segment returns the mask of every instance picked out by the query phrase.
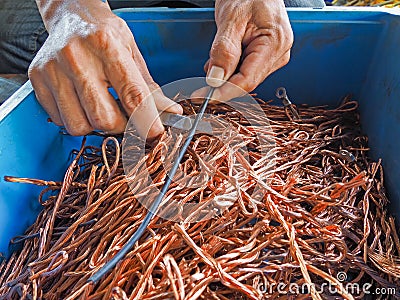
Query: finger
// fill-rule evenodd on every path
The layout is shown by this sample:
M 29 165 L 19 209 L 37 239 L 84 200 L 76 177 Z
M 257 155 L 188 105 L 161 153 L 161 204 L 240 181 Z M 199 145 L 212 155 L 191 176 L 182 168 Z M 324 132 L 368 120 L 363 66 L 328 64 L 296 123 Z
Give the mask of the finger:
M 226 82 L 223 86 L 214 90 L 212 97 L 210 100 L 210 104 L 215 104 L 221 102 L 226 102 L 234 98 L 241 97 L 248 93 L 240 87 L 231 83 L 232 82 Z M 196 104 L 200 104 L 203 102 L 209 91 L 209 87 L 205 87 L 197 90 L 192 93 L 191 98 L 192 102 Z
M 74 82 L 80 101 L 88 119 L 93 128 L 114 134 L 124 132 L 127 122 L 126 118 L 120 109 L 116 101 L 108 91 L 106 82 L 95 77 L 90 77 L 90 74 L 81 74 Z
M 177 103 L 169 98 L 165 96 L 161 89 L 155 89 L 157 90 L 153 90 L 153 95 L 157 109 L 160 113 L 164 111 L 176 114 L 183 114 L 183 110 L 182 106 Z
M 118 60 L 110 61 L 105 67 L 107 77 L 117 93 L 125 110 L 132 118 L 134 124 L 140 135 L 144 138 L 151 140 L 159 136 L 164 132 L 164 128 L 159 117 L 156 105 L 148 87 L 137 66 L 130 55 L 126 55 L 121 54 Z
M 257 71 L 260 76 L 252 76 L 245 71 L 258 63 L 256 58 L 254 62 L 252 57 L 246 57 L 240 69 L 239 73 L 235 74 L 222 86 L 214 91 L 213 98 L 209 103 L 225 102 L 237 97 L 241 97 L 252 91 L 273 72 L 287 64 L 290 58 L 290 51 L 288 51 L 272 64 L 265 64 L 264 69 Z M 201 103 L 208 92 L 209 88 L 206 87 L 199 89 L 192 93 L 191 98 L 194 103 Z M 247 64 L 252 65 L 248 68 Z
M 209 87 L 203 87 L 193 92 L 190 97 L 191 101 L 195 104 L 201 104 L 204 100 L 210 90 Z M 216 88 L 213 94 L 213 99 L 216 100 L 217 98 L 215 97 L 216 93 L 216 91 L 220 88 Z M 210 102 L 212 102 L 211 100 Z
M 264 72 L 257 67 L 257 66 L 263 58 L 253 54 L 248 56 L 243 63 L 240 69 L 240 72 L 232 76 L 229 82 L 247 92 L 251 92 L 263 81 L 271 74 L 288 63 L 290 56 L 290 52 L 288 51 L 281 57 L 274 61 L 274 63 L 269 63 L 265 65 Z M 231 97 L 235 97 L 235 89 L 231 90 L 231 86 L 227 85 L 226 87 L 222 87 L 220 91 L 224 99 Z
M 183 108 L 176 102 L 166 97 L 157 83 L 155 83 L 148 69 L 144 59 L 139 50 L 136 44 L 132 45 L 133 52 L 133 56 L 136 64 L 138 68 L 150 90 L 152 94 L 157 107 L 158 111 L 166 111 L 172 113 L 179 114 L 183 114 Z
M 73 44 L 69 44 L 69 46 L 63 49 L 63 56 L 60 60 L 74 86 L 82 107 L 90 124 L 94 129 L 116 134 L 124 131 L 126 126 L 126 118 L 119 107 L 116 101 L 108 91 L 108 83 L 105 76 L 98 59 L 89 52 L 85 51 Z M 85 60 L 85 64 L 81 63 Z
M 37 99 L 40 104 L 45 110 L 51 119 L 53 123 L 54 123 L 59 126 L 62 126 L 63 124 L 57 105 L 53 96 L 49 89 L 46 85 L 41 82 L 43 81 L 37 78 L 39 77 L 32 76 L 30 73 L 30 79 Z
M 72 82 L 64 73 L 59 71 L 56 75 L 54 72 L 49 71 L 48 74 L 49 74 L 48 78 L 49 82 L 52 87 L 51 91 L 56 101 L 59 112 L 63 123 L 69 133 L 74 136 L 85 135 L 93 131 L 93 127 L 90 124 L 82 107 Z
M 246 26 L 237 26 L 237 22 L 229 22 L 225 21 L 219 26 L 210 51 L 210 56 L 207 73 L 207 84 L 214 87 L 218 87 L 222 85 L 225 80 L 229 79 L 234 72 L 239 62 L 241 55 L 241 44 L 244 34 L 245 28 L 238 28 Z
M 247 93 L 252 91 L 271 74 L 288 63 L 290 56 L 290 52 L 289 50 L 279 57 L 274 57 L 274 53 L 271 52 L 269 47 L 255 47 L 250 50 L 248 55 L 245 57 L 238 73 L 234 74 L 229 80 L 229 84 L 224 85 L 214 93 L 216 98 L 221 101 L 225 102 L 237 97 L 240 97 Z

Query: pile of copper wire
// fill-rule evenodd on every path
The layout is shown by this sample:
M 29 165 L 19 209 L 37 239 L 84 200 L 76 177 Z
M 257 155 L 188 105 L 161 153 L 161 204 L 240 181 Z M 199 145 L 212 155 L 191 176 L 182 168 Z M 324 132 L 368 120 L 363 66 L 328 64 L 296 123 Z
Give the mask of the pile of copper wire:
M 365 6 L 376 7 L 395 8 L 399 8 L 400 4 L 400 0 L 334 0 L 330 3 L 335 6 L 355 6 L 360 7 Z
M 149 170 L 154 186 L 160 187 L 165 180 L 167 169 L 161 166 L 166 159 L 165 150 L 175 153 L 179 147 L 167 132 L 136 167 L 137 172 L 125 176 L 121 160 L 121 139 L 106 136 L 101 147 L 86 145 L 73 152 L 74 158 L 61 183 L 34 179 L 7 177 L 8 181 L 47 186 L 38 199 L 44 208 L 32 226 L 21 236 L 11 241 L 22 246 L 0 265 L 0 298 L 12 299 L 275 299 L 282 297 L 297 299 L 321 299 L 329 297 L 336 299 L 364 299 L 366 284 L 372 293 L 376 288 L 385 288 L 400 295 L 400 243 L 394 219 L 388 212 L 388 200 L 385 194 L 381 161 L 372 161 L 368 156 L 367 137 L 361 134 L 357 102 L 346 98 L 338 108 L 298 106 L 300 120 L 292 120 L 289 110 L 264 101 L 260 104 L 265 114 L 253 114 L 258 125 L 252 125 L 227 105 L 211 105 L 208 112 L 233 125 L 248 152 L 248 160 L 219 141 L 218 135 L 196 134 L 165 199 L 169 200 L 206 202 L 229 192 L 237 197 L 222 214 L 197 222 L 190 222 L 190 216 L 177 222 L 155 216 L 141 239 L 122 261 L 95 285 L 87 280 L 118 252 L 137 229 L 148 210 L 138 201 L 138 195 L 146 195 L 150 187 L 138 182 L 140 170 Z M 262 139 L 274 141 L 273 151 L 274 169 L 265 167 L 267 159 L 261 152 L 262 143 L 254 140 L 255 134 Z M 214 171 L 206 184 L 199 187 L 192 184 L 200 165 Z M 188 115 L 194 106 L 185 104 L 185 110 Z M 252 107 L 244 104 L 242 109 L 251 113 Z M 134 187 L 128 185 L 128 180 L 138 183 Z M 348 290 L 349 284 L 361 288 Z

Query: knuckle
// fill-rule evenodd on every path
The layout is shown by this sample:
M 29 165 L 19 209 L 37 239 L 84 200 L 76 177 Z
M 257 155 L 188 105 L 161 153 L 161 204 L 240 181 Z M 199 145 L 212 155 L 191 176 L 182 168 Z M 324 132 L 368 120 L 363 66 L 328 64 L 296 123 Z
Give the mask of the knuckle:
M 87 102 L 91 101 L 96 102 L 95 96 L 97 93 L 97 89 L 95 85 L 94 84 L 93 79 L 85 72 L 80 72 L 76 74 L 76 81 L 77 83 L 80 88 L 81 98 L 82 96 L 86 103 Z
M 290 50 L 292 48 L 294 41 L 294 35 L 292 30 L 289 26 L 289 28 L 285 30 L 284 28 L 283 32 L 284 30 L 283 37 L 283 41 L 285 50 Z
M 39 76 L 39 69 L 31 64 L 28 70 L 28 76 L 31 81 L 32 85 L 35 86 Z
M 117 28 L 122 30 L 127 29 L 127 23 L 122 18 L 118 17 L 117 17 L 113 19 L 115 20 L 114 21 Z
M 89 76 L 85 75 L 81 75 L 79 79 L 82 85 L 80 97 L 86 108 L 86 111 L 91 124 L 95 129 L 106 131 L 113 131 L 117 128 L 118 124 L 117 113 L 111 106 L 111 108 L 101 101 L 102 98 L 97 89 L 96 86 Z
M 126 23 L 123 19 L 114 16 L 107 21 L 97 26 L 97 28 L 93 31 L 92 36 L 94 45 L 102 50 L 107 50 L 112 49 L 115 42 L 118 38 L 121 39 L 121 35 L 124 39 L 126 38 L 125 33 L 128 31 L 130 34 L 130 31 Z
M 160 86 L 155 82 L 154 81 L 152 78 L 148 78 L 148 80 L 147 84 L 150 90 L 153 91 L 160 90 Z
M 234 58 L 240 55 L 241 50 L 230 38 L 226 36 L 222 36 L 217 39 L 213 44 L 210 51 L 210 57 L 215 60 L 215 59 L 228 60 L 230 61 L 236 59 Z
M 74 38 L 71 42 L 66 45 L 60 50 L 60 54 L 59 58 L 61 59 L 63 65 L 67 66 L 67 68 L 71 71 L 74 76 L 78 76 L 82 73 L 83 57 L 84 57 L 82 51 L 79 50 L 79 45 L 76 45 L 80 42 Z
M 221 21 L 224 22 L 224 21 L 229 19 L 234 20 L 240 20 L 240 21 L 244 20 L 247 15 L 246 12 L 248 9 L 247 5 L 243 5 L 241 1 L 228 1 L 221 3 L 223 1 L 221 1 L 217 4 L 216 2 L 216 17 L 217 21 Z M 235 22 L 238 23 L 243 23 L 241 22 Z
M 108 50 L 112 44 L 112 43 L 114 39 L 114 29 L 110 26 L 103 25 L 99 25 L 97 29 L 93 32 L 90 38 L 91 38 L 93 42 L 92 42 L 95 47 L 100 50 Z
M 72 38 L 65 46 L 60 49 L 60 54 L 64 57 L 69 60 L 70 59 L 75 57 L 75 52 L 74 50 L 76 42 L 77 44 L 77 40 L 76 38 Z
M 108 113 L 106 114 L 92 116 L 91 120 L 92 126 L 96 129 L 104 131 L 115 132 L 116 130 L 119 126 L 119 124 L 115 115 L 113 114 Z
M 38 53 L 29 66 L 28 71 L 28 76 L 31 80 L 33 79 L 34 80 L 44 74 L 46 69 L 51 64 L 51 60 L 44 61 L 39 57 L 40 55 L 40 53 Z
M 143 102 L 146 97 L 146 95 L 142 88 L 135 84 L 125 84 L 121 90 L 120 95 L 122 99 L 122 100 L 129 110 L 133 111 L 134 110 Z
M 280 41 L 281 48 L 286 52 L 287 51 L 292 47 L 294 40 L 294 35 L 290 24 L 288 20 L 285 19 L 280 21 L 278 26 L 275 27 L 276 31 L 275 35 L 277 41 Z
M 256 89 L 258 85 L 256 81 L 252 80 L 248 81 L 247 81 L 243 84 L 243 88 L 246 92 L 250 92 Z

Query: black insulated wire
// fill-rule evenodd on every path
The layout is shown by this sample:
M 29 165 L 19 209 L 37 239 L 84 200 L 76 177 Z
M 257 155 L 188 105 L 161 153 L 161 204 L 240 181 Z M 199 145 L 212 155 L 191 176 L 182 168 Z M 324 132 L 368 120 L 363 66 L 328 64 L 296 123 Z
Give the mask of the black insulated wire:
M 155 214 L 169 187 L 175 174 L 179 167 L 180 163 L 184 156 L 188 147 L 194 136 L 199 123 L 203 116 L 209 102 L 214 92 L 215 88 L 211 87 L 200 108 L 199 112 L 198 112 L 187 137 L 171 169 L 168 173 L 164 184 L 160 192 L 150 208 L 147 214 L 137 230 L 122 249 L 108 262 L 98 271 L 88 279 L 88 282 L 96 284 L 102 277 L 104 275 L 114 268 L 117 263 L 124 258 L 126 254 L 130 251 L 136 242 L 138 241 L 145 231 L 151 220 Z

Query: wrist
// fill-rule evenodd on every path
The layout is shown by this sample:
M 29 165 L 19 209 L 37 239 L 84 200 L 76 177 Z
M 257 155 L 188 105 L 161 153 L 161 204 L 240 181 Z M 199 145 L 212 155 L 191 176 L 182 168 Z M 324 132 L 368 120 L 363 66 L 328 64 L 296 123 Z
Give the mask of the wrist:
M 50 32 L 52 27 L 53 27 L 62 19 L 66 17 L 71 17 L 71 15 L 81 15 L 82 13 L 86 14 L 90 17 L 91 8 L 95 9 L 104 8 L 111 11 L 111 10 L 106 0 L 45 0 L 36 0 L 36 2 L 44 24 L 48 32 Z

